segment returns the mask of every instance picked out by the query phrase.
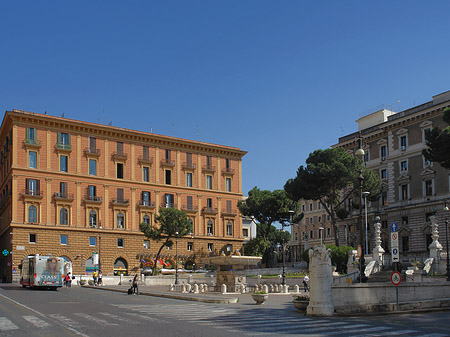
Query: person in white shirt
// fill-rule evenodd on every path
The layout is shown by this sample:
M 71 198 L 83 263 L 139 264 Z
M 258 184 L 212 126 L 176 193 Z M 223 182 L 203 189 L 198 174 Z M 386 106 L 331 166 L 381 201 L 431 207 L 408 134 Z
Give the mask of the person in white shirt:
M 307 291 L 309 291 L 309 279 L 308 275 L 305 275 L 303 281 L 304 289 L 305 293 Z

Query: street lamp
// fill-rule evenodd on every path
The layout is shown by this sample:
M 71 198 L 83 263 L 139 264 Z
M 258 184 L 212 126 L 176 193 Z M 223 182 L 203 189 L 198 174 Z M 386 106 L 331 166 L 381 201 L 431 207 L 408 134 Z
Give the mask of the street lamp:
M 293 210 L 289 210 L 290 219 L 291 231 L 290 248 L 290 261 L 292 264 L 293 260 L 293 216 L 294 212 Z
M 175 270 L 175 283 L 177 286 L 178 282 L 178 251 L 177 247 L 178 235 L 179 234 L 177 230 L 175 233 L 176 247 L 176 253 Z
M 446 239 L 446 271 L 447 281 L 450 281 L 450 265 L 449 248 L 449 244 L 448 231 L 449 221 L 447 216 L 448 214 L 449 209 L 448 205 L 448 201 L 445 201 L 445 206 L 443 210 L 444 210 L 445 214 L 445 219 Z
M 364 230 L 362 222 L 362 209 L 363 187 L 363 182 L 364 180 L 362 168 L 359 171 L 359 178 L 358 176 L 359 184 L 359 217 L 358 217 L 360 232 L 360 242 L 361 250 L 364 246 L 364 239 L 363 230 Z M 364 269 L 365 257 L 364 259 L 364 254 L 362 251 L 360 259 L 360 283 L 365 282 L 365 275 L 363 275 Z M 362 147 L 362 138 L 360 134 L 359 139 L 359 149 L 355 153 L 355 155 L 363 160 L 365 153 Z
M 363 192 L 364 197 L 365 213 L 365 253 L 366 255 L 369 254 L 368 249 L 368 236 L 367 238 L 368 232 L 368 226 L 367 209 L 367 196 L 371 193 L 366 191 L 367 192 Z

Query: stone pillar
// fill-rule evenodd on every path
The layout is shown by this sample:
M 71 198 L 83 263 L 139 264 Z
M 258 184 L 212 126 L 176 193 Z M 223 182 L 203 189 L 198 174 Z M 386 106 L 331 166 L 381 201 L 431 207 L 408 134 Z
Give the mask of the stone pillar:
M 432 225 L 432 237 L 433 241 L 432 242 L 429 246 L 430 252 L 430 258 L 435 258 L 433 259 L 438 260 L 438 258 L 439 254 L 443 247 L 442 246 L 438 241 L 439 237 L 439 233 L 437 220 L 437 216 L 431 216 L 430 218 Z
M 332 276 L 331 255 L 331 250 L 326 248 L 322 245 L 309 250 L 309 260 L 310 282 L 310 302 L 307 308 L 307 316 L 331 316 L 334 312 L 334 306 L 332 300 L 332 289 L 331 289 L 333 280 Z
M 376 216 L 376 223 L 374 224 L 375 234 L 375 247 L 373 250 L 373 257 L 374 261 L 381 266 L 382 266 L 383 262 L 383 255 L 385 251 L 381 246 L 381 223 L 379 222 L 380 218 Z

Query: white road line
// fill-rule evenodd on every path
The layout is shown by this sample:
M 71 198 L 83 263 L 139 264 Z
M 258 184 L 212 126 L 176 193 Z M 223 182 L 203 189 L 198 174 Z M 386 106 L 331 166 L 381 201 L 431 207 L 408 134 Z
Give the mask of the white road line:
M 22 316 L 24 319 L 33 325 L 38 328 L 44 328 L 51 327 L 51 325 L 45 321 L 35 316 Z
M 166 320 L 153 317 L 151 317 L 135 313 L 131 313 L 125 312 L 124 314 L 128 315 L 141 319 L 153 322 L 167 322 Z
M 8 318 L 4 317 L 0 317 L 0 330 L 3 331 L 16 330 L 20 328 L 11 321 Z
M 417 336 L 420 337 L 446 337 L 444 336 L 448 337 L 450 335 L 446 334 L 436 333 L 431 333 L 433 334 L 428 334 Z
M 139 324 L 139 322 L 129 319 L 122 317 L 119 316 L 108 312 L 99 312 L 99 314 L 113 319 L 116 321 L 122 322 L 128 324 Z
M 88 314 L 82 313 L 74 313 L 72 314 L 82 318 L 94 323 L 96 323 L 103 326 L 117 326 L 120 324 L 115 323 L 111 323 L 107 321 L 93 316 Z
M 56 320 L 73 329 L 78 329 L 85 328 L 85 326 L 80 323 L 73 320 L 65 316 L 58 314 L 51 314 L 48 316 Z

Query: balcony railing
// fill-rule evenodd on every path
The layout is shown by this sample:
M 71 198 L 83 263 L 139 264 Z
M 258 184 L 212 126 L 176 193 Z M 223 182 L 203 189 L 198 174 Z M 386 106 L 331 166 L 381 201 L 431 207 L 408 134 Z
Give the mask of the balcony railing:
M 113 153 L 112 154 L 112 159 L 115 160 L 127 160 L 127 154 L 122 152 L 115 152 Z
M 138 163 L 150 165 L 153 163 L 153 157 L 147 156 L 139 156 L 138 159 Z
M 101 203 L 102 201 L 102 197 L 93 195 L 89 195 L 90 194 L 86 195 L 86 196 L 85 200 L 91 202 L 96 202 Z
M 72 148 L 71 144 L 65 144 L 57 143 L 56 146 L 57 149 L 60 150 L 67 151 L 71 151 L 72 149 Z
M 178 206 L 174 203 L 167 203 L 163 202 L 162 204 L 161 202 L 161 208 L 175 208 Z
M 216 170 L 216 167 L 211 165 L 206 165 L 202 167 L 202 171 L 213 172 L 217 171 Z
M 113 205 L 128 205 L 129 203 L 129 199 L 113 199 L 112 202 Z
M 194 170 L 196 167 L 196 165 L 191 162 L 186 162 L 182 164 L 182 169 L 187 170 L 185 169 L 190 169 Z
M 28 196 L 40 198 L 44 197 L 42 191 L 34 189 L 25 189 L 22 193 L 23 195 Z
M 173 160 L 169 159 L 164 159 L 162 160 L 161 161 L 161 166 L 175 166 L 175 162 Z
M 153 202 L 145 200 L 140 200 L 139 202 L 139 206 L 144 207 L 155 208 L 156 205 L 155 202 Z
M 196 212 L 198 211 L 198 207 L 191 205 L 183 205 L 181 209 L 184 211 L 189 212 Z
M 25 145 L 28 146 L 37 147 L 41 147 L 41 141 L 39 140 L 26 138 L 24 141 Z
M 57 199 L 72 200 L 74 199 L 74 195 L 72 194 L 56 192 L 54 194 L 54 198 Z
M 95 149 L 87 148 L 84 151 L 85 155 L 98 156 L 100 156 L 100 149 L 94 148 Z
M 223 215 L 230 216 L 235 216 L 237 215 L 237 211 L 233 209 L 224 209 L 222 212 Z
M 235 173 L 235 169 L 229 168 L 223 168 L 222 171 L 223 174 L 227 174 L 234 175 Z
M 202 209 L 202 213 L 207 214 L 216 214 L 218 213 L 218 209 L 217 208 L 209 207 L 203 207 Z

